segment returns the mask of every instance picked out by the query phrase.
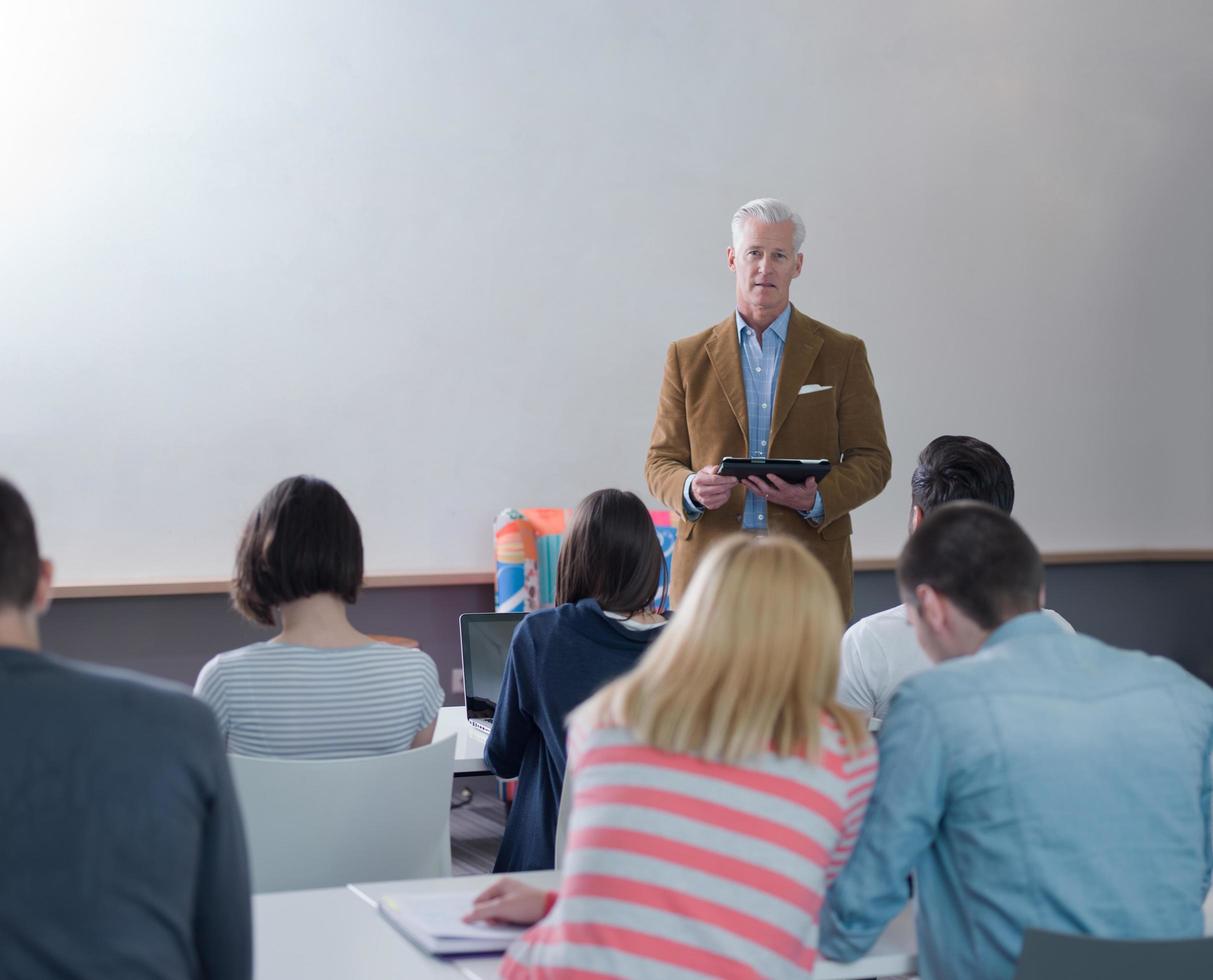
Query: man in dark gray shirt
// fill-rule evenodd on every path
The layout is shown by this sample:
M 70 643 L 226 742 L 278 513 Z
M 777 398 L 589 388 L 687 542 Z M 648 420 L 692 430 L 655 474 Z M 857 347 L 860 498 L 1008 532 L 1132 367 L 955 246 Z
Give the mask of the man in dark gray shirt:
M 249 881 L 242 825 L 221 739 L 211 711 L 185 689 L 122 672 L 82 666 L 39 652 L 38 618 L 50 601 L 51 565 L 39 556 L 34 522 L 26 503 L 14 486 L 0 478 L 0 978 L 249 978 L 252 973 Z

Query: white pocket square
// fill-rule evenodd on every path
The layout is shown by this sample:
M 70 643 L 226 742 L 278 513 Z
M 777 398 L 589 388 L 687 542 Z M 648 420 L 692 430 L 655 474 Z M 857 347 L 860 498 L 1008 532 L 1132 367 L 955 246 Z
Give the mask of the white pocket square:
M 831 390 L 833 386 L 825 386 L 818 384 L 808 384 L 801 387 L 798 391 L 798 395 L 799 395 L 821 391 Z

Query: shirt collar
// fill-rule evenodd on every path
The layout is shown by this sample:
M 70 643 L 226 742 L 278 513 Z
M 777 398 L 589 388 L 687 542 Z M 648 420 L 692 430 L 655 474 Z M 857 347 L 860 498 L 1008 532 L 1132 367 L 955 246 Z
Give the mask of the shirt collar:
M 1041 611 L 1019 614 L 1003 623 L 989 634 L 980 649 L 988 649 L 1000 643 L 1021 637 L 1065 632 L 1061 625 L 1048 615 Z
M 786 335 L 792 309 L 790 302 L 782 313 L 765 329 L 777 336 L 781 344 L 786 343 Z M 735 311 L 735 316 L 739 342 L 741 341 L 743 331 L 749 327 L 739 311 Z

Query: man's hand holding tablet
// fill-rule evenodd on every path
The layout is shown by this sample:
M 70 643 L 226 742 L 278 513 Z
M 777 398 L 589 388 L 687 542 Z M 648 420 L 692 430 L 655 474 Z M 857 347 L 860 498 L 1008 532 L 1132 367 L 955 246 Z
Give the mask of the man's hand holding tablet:
M 801 512 L 812 510 L 817 498 L 817 479 L 829 473 L 830 465 L 827 460 L 805 460 L 781 459 L 755 460 L 725 457 L 717 470 L 722 474 L 735 476 L 752 492 L 771 502 Z
M 803 484 L 786 482 L 774 474 L 769 474 L 767 478 L 770 482 L 756 476 L 747 477 L 743 482 L 748 489 L 762 497 L 770 504 L 778 504 L 799 511 L 810 511 L 814 506 L 817 495 L 816 478 L 810 477 Z
M 706 510 L 718 510 L 728 499 L 733 489 L 740 482 L 750 491 L 773 503 L 799 511 L 811 510 L 817 498 L 817 480 L 830 472 L 830 463 L 826 460 L 806 460 L 784 459 L 753 460 L 726 456 L 720 464 L 703 467 L 693 476 L 690 489 L 692 500 Z
M 710 465 L 699 470 L 692 479 L 690 490 L 692 499 L 706 510 L 715 510 L 720 508 L 728 499 L 733 489 L 740 482 L 736 476 L 723 476 L 719 474 L 720 465 Z

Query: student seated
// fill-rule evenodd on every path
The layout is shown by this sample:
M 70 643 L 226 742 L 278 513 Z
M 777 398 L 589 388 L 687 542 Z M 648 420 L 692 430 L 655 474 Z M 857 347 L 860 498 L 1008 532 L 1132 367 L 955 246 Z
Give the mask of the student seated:
M 242 824 L 221 739 L 210 711 L 178 686 L 119 671 L 73 663 L 40 651 L 38 619 L 50 603 L 51 563 L 40 559 L 34 522 L 26 502 L 12 484 L 0 478 L 0 977 L 27 980 L 120 977 L 238 980 L 252 976 L 250 892 Z
M 634 667 L 666 622 L 653 607 L 661 582 L 664 560 L 651 517 L 644 503 L 632 493 L 607 488 L 591 494 L 579 504 L 562 545 L 557 564 L 556 608 L 533 612 L 520 623 L 511 642 L 491 732 L 485 747 L 485 760 L 500 778 L 520 777 L 516 797 L 510 812 L 494 870 L 511 872 L 553 868 L 555 832 L 566 764 L 565 723 L 567 714 L 606 683 Z
M 884 718 L 895 690 L 902 681 L 931 667 L 931 660 L 918 644 L 904 604 L 860 619 L 844 633 L 838 701 L 880 721 Z M 932 440 L 921 453 L 911 479 L 912 502 L 909 525 L 911 535 L 931 511 L 947 502 L 972 499 L 987 503 L 1009 514 L 1014 504 L 1014 483 L 1010 467 L 1004 457 L 992 446 L 973 437 L 944 435 Z M 1043 610 L 1065 630 L 1072 633 L 1070 625 L 1056 612 Z
M 468 920 L 541 921 L 510 948 L 501 975 L 667 976 L 675 968 L 716 976 L 807 976 L 817 957 L 818 916 L 827 883 L 845 861 L 865 810 L 876 767 L 876 754 L 859 718 L 834 702 L 842 621 L 837 596 L 825 568 L 794 538 L 736 536 L 717 544 L 696 572 L 677 614 L 634 671 L 607 686 L 571 716 L 569 763 L 574 796 L 565 869 L 558 897 L 504 878 L 478 897 Z
M 1092 638 L 1068 632 L 1041 611 L 1044 569 L 1035 546 L 1010 517 L 983 503 L 950 503 L 929 514 L 905 546 L 897 566 L 898 583 L 922 648 L 940 665 L 902 683 L 881 729 L 879 777 L 860 837 L 847 866 L 830 889 L 821 927 L 821 952 L 843 962 L 863 955 L 909 898 L 908 874 L 917 872 L 919 969 L 924 978 L 1010 980 L 1026 928 L 1122 939 L 1175 939 L 1202 935 L 1202 905 L 1213 869 L 1210 820 L 1213 691 L 1171 661 L 1112 648 Z
M 250 621 L 264 626 L 282 625 L 277 637 L 216 656 L 200 672 L 194 692 L 213 708 L 229 751 L 241 755 L 325 759 L 392 753 L 430 743 L 443 697 L 433 660 L 420 651 L 375 641 L 350 625 L 346 606 L 355 602 L 363 578 L 363 549 L 359 524 L 341 494 L 324 480 L 299 475 L 279 482 L 261 501 L 249 519 L 238 548 L 232 596 L 235 607 Z

